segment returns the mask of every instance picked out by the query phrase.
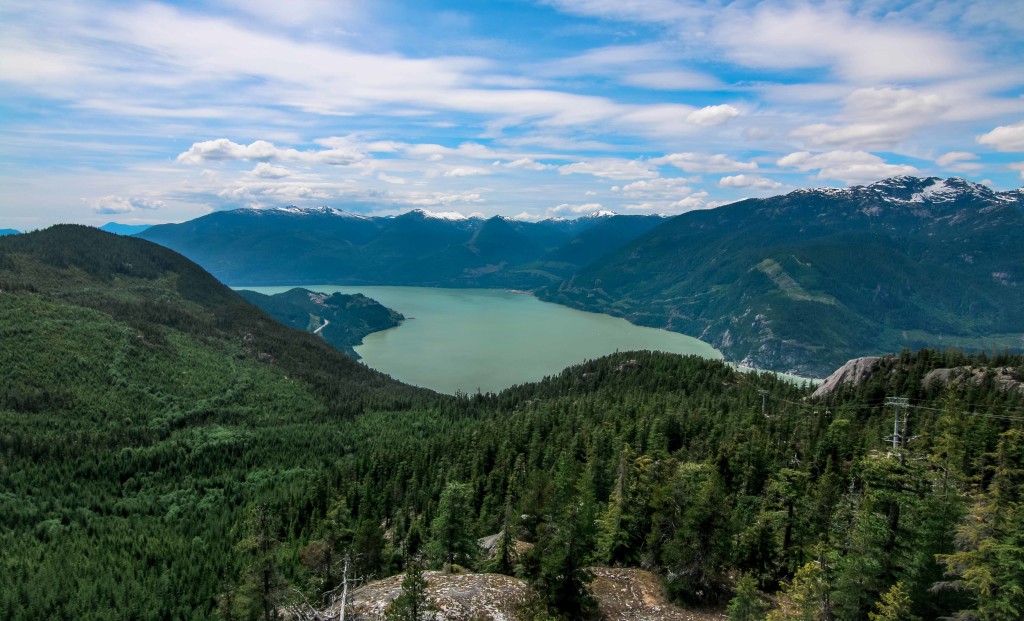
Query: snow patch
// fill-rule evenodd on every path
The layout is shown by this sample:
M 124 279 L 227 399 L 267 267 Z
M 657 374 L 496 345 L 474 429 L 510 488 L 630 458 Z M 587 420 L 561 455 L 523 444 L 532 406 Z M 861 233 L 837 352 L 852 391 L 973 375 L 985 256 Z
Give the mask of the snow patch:
M 454 211 L 442 212 L 433 212 L 422 208 L 418 208 L 411 211 L 410 213 L 417 213 L 427 218 L 454 221 L 461 221 L 468 220 L 469 217 L 459 212 Z

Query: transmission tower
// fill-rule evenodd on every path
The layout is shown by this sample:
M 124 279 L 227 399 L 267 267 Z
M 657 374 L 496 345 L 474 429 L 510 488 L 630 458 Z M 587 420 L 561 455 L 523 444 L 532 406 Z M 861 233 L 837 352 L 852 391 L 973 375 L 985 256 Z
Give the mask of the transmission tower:
M 886 397 L 885 406 L 894 408 L 894 420 L 893 433 L 891 439 L 893 451 L 905 443 L 909 412 L 909 399 L 900 397 Z M 903 410 L 902 425 L 902 431 L 900 425 L 901 420 L 900 414 L 901 409 Z

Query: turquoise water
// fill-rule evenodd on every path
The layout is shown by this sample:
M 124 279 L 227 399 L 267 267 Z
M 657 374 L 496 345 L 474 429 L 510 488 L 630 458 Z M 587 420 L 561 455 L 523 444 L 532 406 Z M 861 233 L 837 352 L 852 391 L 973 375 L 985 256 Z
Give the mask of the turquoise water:
M 408 319 L 398 327 L 369 335 L 356 350 L 366 364 L 404 382 L 447 393 L 463 392 L 468 393 L 497 391 L 516 384 L 538 380 L 561 371 L 568 366 L 619 351 L 648 349 L 720 359 L 722 354 L 708 344 L 685 335 L 652 328 L 639 327 L 619 318 L 581 311 L 541 301 L 530 295 L 490 289 L 448 289 L 413 287 L 295 285 L 319 292 L 362 293 L 405 315 Z M 288 291 L 292 286 L 247 288 L 266 294 Z

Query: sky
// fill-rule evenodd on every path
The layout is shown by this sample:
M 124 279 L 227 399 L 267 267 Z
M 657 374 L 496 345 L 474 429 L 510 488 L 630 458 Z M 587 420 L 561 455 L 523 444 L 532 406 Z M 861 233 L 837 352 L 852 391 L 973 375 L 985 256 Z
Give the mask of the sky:
M 627 214 L 675 214 L 808 187 L 847 187 L 897 175 L 962 177 L 1003 190 L 1024 186 L 1024 3 L 1018 0 L 807 2 L 648 0 L 300 0 L 132 1 L 0 0 L 0 227 L 27 230 L 67 221 L 87 224 L 180 222 L 225 209 L 323 205 L 380 216 L 420 208 L 432 211 L 536 219 L 579 216 L 601 209 Z

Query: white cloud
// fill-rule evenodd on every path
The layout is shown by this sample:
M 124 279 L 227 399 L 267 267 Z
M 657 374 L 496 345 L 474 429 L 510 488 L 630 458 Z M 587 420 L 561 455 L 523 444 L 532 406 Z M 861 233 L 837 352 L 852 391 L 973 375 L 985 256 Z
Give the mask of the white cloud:
M 535 222 L 540 220 L 541 216 L 527 211 L 523 211 L 511 217 L 514 220 Z
M 437 206 L 444 206 L 456 204 L 474 204 L 484 202 L 484 199 L 480 191 L 471 191 L 467 192 L 422 192 L 388 193 L 382 197 L 392 204 L 407 205 L 416 207 Z
M 771 190 L 779 188 L 783 184 L 763 176 L 740 174 L 739 175 L 725 176 L 720 179 L 718 184 L 720 187 L 733 188 L 749 188 L 765 190 Z
M 989 132 L 977 137 L 977 142 L 990 146 L 999 151 L 1010 152 L 1024 152 L 1024 120 L 1013 125 L 1001 126 L 995 128 Z
M 840 180 L 848 184 L 870 182 L 897 175 L 911 175 L 919 172 L 914 166 L 889 164 L 881 158 L 865 151 L 833 151 L 823 153 L 795 152 L 778 159 L 777 166 L 792 167 L 803 172 L 818 171 L 816 178 Z
M 611 190 L 629 198 L 678 198 L 690 194 L 692 190 L 690 186 L 692 179 L 673 177 L 668 177 L 637 181 L 621 186 L 613 186 Z
M 166 203 L 162 200 L 140 197 L 129 197 L 114 195 L 109 195 L 95 199 L 84 199 L 96 214 L 124 214 L 139 210 L 154 210 L 166 207 Z
M 576 174 L 587 174 L 602 178 L 620 180 L 650 178 L 657 177 L 657 172 L 652 169 L 647 162 L 614 158 L 604 158 L 563 165 L 558 168 L 561 175 Z
M 869 19 L 841 12 L 836 4 L 817 5 L 799 4 L 793 8 L 765 4 L 752 12 L 739 7 L 727 12 L 712 31 L 711 38 L 724 49 L 728 58 L 745 66 L 774 69 L 804 69 L 826 67 L 845 79 L 857 82 L 885 82 L 942 78 L 964 73 L 969 67 L 970 53 L 953 38 L 940 35 L 911 24 Z
M 710 208 L 713 204 L 706 200 L 708 196 L 708 192 L 700 191 L 686 197 L 674 200 L 654 200 L 637 203 L 632 203 L 625 205 L 625 209 L 632 212 L 673 215 L 695 210 Z
M 504 163 L 503 166 L 507 168 L 516 168 L 537 171 L 556 168 L 556 166 L 542 163 L 528 157 L 524 157 L 516 160 Z
M 603 206 L 598 203 L 572 204 L 563 203 L 547 210 L 550 215 L 567 214 L 587 214 L 597 212 L 602 210 Z
M 259 139 L 249 145 L 241 145 L 224 138 L 201 142 L 195 143 L 188 150 L 178 155 L 177 161 L 189 164 L 198 164 L 213 160 L 251 160 L 264 161 L 274 159 L 277 155 L 277 150 L 273 144 Z
M 479 167 L 466 166 L 464 167 L 457 167 L 446 170 L 442 175 L 446 177 L 462 177 L 484 175 L 488 175 L 492 173 L 487 169 Z
M 293 173 L 288 169 L 284 167 L 276 166 L 270 164 L 266 162 L 259 162 L 251 172 L 252 176 L 268 179 L 278 179 L 290 176 Z
M 1016 163 L 1012 163 L 1007 166 L 1012 170 L 1015 170 L 1019 172 L 1022 179 L 1024 179 L 1024 162 L 1018 162 Z
M 687 172 L 696 173 L 718 173 L 738 171 L 755 170 L 758 165 L 754 162 L 744 162 L 737 160 L 726 154 L 707 155 L 699 153 L 686 152 L 669 154 L 648 161 L 653 164 L 660 165 L 669 164 Z
M 981 168 L 980 164 L 970 162 L 979 159 L 978 155 L 968 152 L 962 152 L 956 151 L 946 153 L 935 159 L 936 163 L 944 168 L 955 170 L 976 170 Z
M 687 115 L 687 121 L 694 124 L 702 126 L 710 126 L 719 125 L 739 115 L 739 110 L 733 106 L 726 104 L 721 105 L 709 106 L 694 111 Z
M 407 183 L 406 179 L 399 177 L 390 175 L 383 173 L 377 175 L 378 179 L 387 183 L 398 185 L 403 185 Z
M 366 159 L 364 154 L 348 147 L 341 147 L 322 150 L 304 151 L 287 148 L 279 148 L 267 141 L 258 140 L 248 145 L 238 144 L 226 138 L 212 140 L 194 143 L 189 149 L 176 157 L 178 162 L 188 164 L 201 164 L 209 161 L 240 160 L 266 162 L 275 160 L 312 162 L 338 166 L 347 166 Z
M 820 123 L 805 125 L 791 132 L 791 136 L 804 140 L 807 145 L 820 148 L 839 147 L 870 149 L 880 149 L 889 148 L 909 138 L 916 130 L 937 120 L 949 107 L 943 96 L 935 93 L 926 93 L 906 88 L 886 88 L 859 88 L 846 97 L 840 119 L 852 121 L 843 125 Z
M 341 21 L 359 8 L 359 3 L 351 0 L 289 0 L 286 4 L 275 0 L 219 0 L 220 3 L 249 14 L 274 25 L 321 27 L 325 24 Z

